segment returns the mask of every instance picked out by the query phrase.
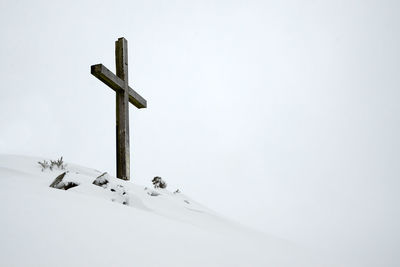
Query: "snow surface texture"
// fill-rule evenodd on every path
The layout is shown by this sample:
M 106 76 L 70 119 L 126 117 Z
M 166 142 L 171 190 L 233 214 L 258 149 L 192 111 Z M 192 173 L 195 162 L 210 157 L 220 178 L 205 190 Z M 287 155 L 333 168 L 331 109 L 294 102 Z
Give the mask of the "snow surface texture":
M 326 266 L 326 264 L 317 264 L 306 251 L 284 240 L 253 231 L 220 216 L 181 193 L 173 193 L 165 189 L 151 189 L 115 178 L 106 173 L 69 163 L 64 170 L 42 170 L 37 162 L 44 159 L 18 156 L 0 155 L 0 266 L 171 266 L 230 266 L 273 266 Z M 49 187 L 56 177 L 65 172 L 63 183 L 71 182 L 79 185 L 66 190 L 62 190 Z M 97 179 L 98 184 L 92 184 Z

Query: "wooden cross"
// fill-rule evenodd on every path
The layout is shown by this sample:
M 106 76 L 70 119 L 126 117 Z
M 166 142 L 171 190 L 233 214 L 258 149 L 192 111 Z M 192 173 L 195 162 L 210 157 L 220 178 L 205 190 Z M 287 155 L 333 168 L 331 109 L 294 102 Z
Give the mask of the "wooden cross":
M 128 84 L 128 53 L 127 40 L 123 37 L 118 39 L 115 43 L 116 75 L 101 64 L 93 65 L 91 67 L 91 74 L 92 74 L 104 83 L 113 89 L 116 93 L 116 145 L 117 167 L 117 177 L 124 180 L 130 180 L 130 160 L 129 137 L 129 102 L 138 108 L 146 108 L 147 104 L 146 100 L 133 90 Z

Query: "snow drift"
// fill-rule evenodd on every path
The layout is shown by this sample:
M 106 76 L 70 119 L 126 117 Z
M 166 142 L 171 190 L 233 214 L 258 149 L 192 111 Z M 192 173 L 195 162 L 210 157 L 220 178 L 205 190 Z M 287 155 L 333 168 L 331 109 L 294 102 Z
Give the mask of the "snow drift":
M 115 178 L 100 171 L 68 163 L 65 169 L 43 170 L 37 162 L 44 159 L 18 156 L 0 155 L 0 266 L 189 266 L 249 266 L 326 266 L 317 263 L 302 249 L 286 241 L 251 230 L 224 218 L 181 193 L 173 193 L 165 189 L 151 189 Z M 65 172 L 62 182 L 78 185 L 65 190 L 50 187 L 56 177 Z

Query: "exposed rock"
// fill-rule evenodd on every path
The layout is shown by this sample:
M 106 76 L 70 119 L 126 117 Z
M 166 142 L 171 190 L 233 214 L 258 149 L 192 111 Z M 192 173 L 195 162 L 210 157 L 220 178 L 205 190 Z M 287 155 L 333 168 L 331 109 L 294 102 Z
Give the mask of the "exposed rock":
M 101 187 L 109 192 L 110 192 L 111 201 L 113 202 L 117 202 L 125 205 L 129 205 L 129 197 L 123 185 L 117 184 L 110 175 L 106 172 L 105 172 L 99 176 L 92 182 L 93 184 Z
M 108 178 L 108 174 L 109 173 L 105 172 L 104 173 L 97 177 L 93 182 L 93 184 L 98 186 L 105 187 L 106 187 L 106 186 L 109 182 Z
M 56 186 L 60 183 L 66 174 L 66 172 L 63 173 L 56 177 L 54 181 L 51 183 L 50 187 L 54 188 L 58 188 Z
M 73 187 L 80 185 L 74 182 L 69 181 L 67 182 L 63 181 L 64 178 L 67 172 L 64 172 L 55 178 L 55 180 L 51 183 L 50 187 L 54 188 L 59 189 L 67 190 Z
M 78 186 L 80 184 L 78 184 L 74 182 L 69 182 L 65 183 L 64 187 L 61 189 L 67 190 L 74 187 Z

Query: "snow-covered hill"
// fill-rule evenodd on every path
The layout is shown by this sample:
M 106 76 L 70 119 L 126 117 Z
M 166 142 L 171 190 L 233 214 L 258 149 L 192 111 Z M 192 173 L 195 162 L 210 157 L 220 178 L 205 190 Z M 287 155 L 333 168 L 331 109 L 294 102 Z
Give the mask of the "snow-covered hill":
M 154 266 L 158 267 L 169 266 L 230 266 L 273 266 L 327 266 L 313 261 L 308 253 L 286 241 L 251 230 L 224 218 L 181 193 L 173 193 L 164 189 L 152 189 L 114 178 L 107 174 L 101 176 L 109 182 L 101 187 L 92 182 L 104 172 L 68 163 L 66 169 L 42 170 L 37 162 L 44 159 L 18 156 L 0 155 L 0 266 Z M 65 171 L 67 172 L 62 182 L 72 182 L 79 185 L 66 190 L 48 187 L 56 177 Z

